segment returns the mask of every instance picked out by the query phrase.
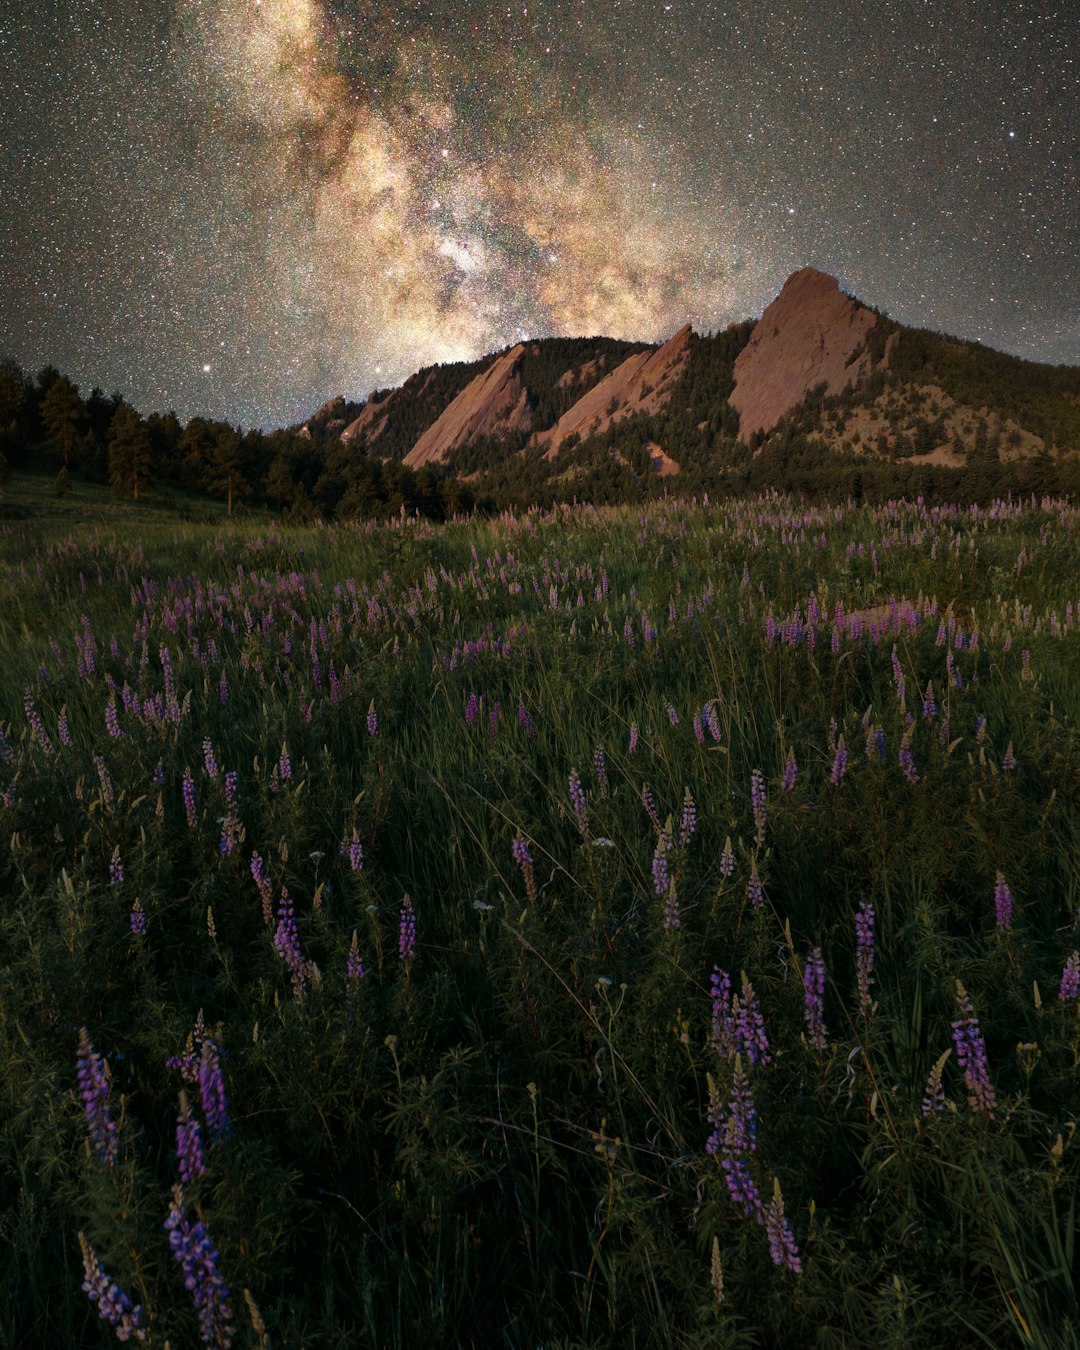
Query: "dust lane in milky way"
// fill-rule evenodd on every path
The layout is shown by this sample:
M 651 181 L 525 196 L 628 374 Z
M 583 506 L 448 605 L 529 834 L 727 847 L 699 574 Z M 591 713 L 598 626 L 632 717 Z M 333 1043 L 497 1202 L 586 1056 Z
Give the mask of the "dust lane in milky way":
M 291 422 L 336 391 L 356 397 L 434 361 L 476 356 L 527 335 L 592 333 L 657 340 L 688 320 L 705 330 L 760 311 L 791 269 L 813 263 L 903 321 L 930 325 L 1042 360 L 1080 360 L 1077 174 L 1080 101 L 1075 63 L 1080 19 L 1020 1 L 798 5 L 769 0 L 707 4 L 636 0 L 359 5 L 347 0 L 120 0 L 106 8 L 86 0 L 46 0 L 21 17 L 0 20 L 0 60 L 5 78 L 0 207 L 0 351 L 32 369 L 51 360 L 86 386 L 120 387 L 136 406 L 209 414 L 263 427 Z

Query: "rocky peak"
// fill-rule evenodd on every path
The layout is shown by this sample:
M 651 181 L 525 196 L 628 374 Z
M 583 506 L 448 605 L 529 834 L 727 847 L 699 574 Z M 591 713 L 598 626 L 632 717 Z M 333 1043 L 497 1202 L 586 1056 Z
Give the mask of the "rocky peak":
M 793 273 L 755 326 L 749 342 L 734 365 L 735 386 L 729 400 L 740 416 L 740 438 L 745 441 L 756 431 L 769 431 L 782 416 L 800 403 L 810 389 L 824 383 L 828 394 L 837 394 L 861 377 L 869 367 L 869 355 L 863 350 L 867 336 L 878 320 L 874 313 L 840 291 L 838 279 L 809 267 Z

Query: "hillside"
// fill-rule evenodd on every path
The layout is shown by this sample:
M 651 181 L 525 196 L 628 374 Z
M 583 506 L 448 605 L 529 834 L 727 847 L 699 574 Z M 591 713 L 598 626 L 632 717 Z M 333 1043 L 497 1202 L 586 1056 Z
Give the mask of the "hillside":
M 164 508 L 191 514 L 197 497 L 212 498 L 233 511 L 275 510 L 291 521 L 367 519 L 414 512 L 433 519 L 564 501 L 640 502 L 673 489 L 686 496 L 788 490 L 812 497 L 881 500 L 906 494 L 926 499 L 988 503 L 997 497 L 1080 493 L 1080 368 L 1034 364 L 969 342 L 901 325 L 842 292 L 836 278 L 804 268 L 791 277 L 760 318 L 701 335 L 686 324 L 659 346 L 596 337 L 526 339 L 477 360 L 425 367 L 396 388 L 373 391 L 364 402 L 335 394 L 301 425 L 268 434 L 194 416 L 184 426 L 173 413 L 138 415 L 120 396 L 95 389 L 87 396 L 52 366 L 31 377 L 12 362 L 0 362 L 0 515 L 24 510 L 6 478 L 27 471 L 50 479 L 58 501 L 83 484 L 108 484 L 117 500 L 157 499 Z

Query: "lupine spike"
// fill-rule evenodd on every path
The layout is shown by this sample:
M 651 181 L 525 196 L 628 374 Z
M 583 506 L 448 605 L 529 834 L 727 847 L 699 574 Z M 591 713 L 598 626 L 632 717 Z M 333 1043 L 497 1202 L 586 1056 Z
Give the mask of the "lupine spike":
M 76 1075 L 91 1145 L 98 1159 L 109 1167 L 116 1163 L 118 1155 L 117 1125 L 111 1118 L 108 1103 L 111 1088 L 104 1062 L 94 1049 L 85 1028 L 81 1029 L 77 1057 Z
M 801 1273 L 802 1265 L 790 1223 L 785 1217 L 783 1201 L 779 1180 L 774 1178 L 773 1198 L 768 1208 L 765 1220 L 771 1258 L 775 1266 L 787 1269 L 794 1273 Z
M 807 1041 L 813 1049 L 820 1051 L 825 1048 L 827 1041 L 827 1031 L 824 1020 L 825 968 L 821 949 L 815 946 L 808 955 L 803 974 L 804 996 L 804 1017 L 806 1025 Z
M 871 1006 L 870 988 L 873 983 L 874 945 L 874 932 L 875 912 L 872 904 L 865 900 L 860 902 L 855 920 L 856 940 L 856 975 L 860 1014 L 865 1017 L 869 1013 Z
M 973 1111 L 991 1117 L 996 1107 L 996 1096 L 990 1082 L 983 1035 L 970 998 L 959 979 L 956 983 L 956 997 L 960 1015 L 952 1024 L 953 1038 L 959 1066 L 963 1073 L 969 1096 L 969 1105 Z
M 1062 1001 L 1071 1001 L 1075 1002 L 1080 994 L 1080 952 L 1074 950 L 1068 958 L 1063 969 L 1058 997 Z
M 1006 931 L 1011 927 L 1013 912 L 1013 898 L 1004 874 L 998 870 L 996 879 L 993 897 L 996 923 L 999 931 Z
M 402 900 L 399 918 L 399 959 L 407 965 L 411 962 L 415 952 L 416 936 L 416 918 L 410 896 L 405 894 Z
M 939 1114 L 945 1109 L 945 1098 L 942 1078 L 945 1065 L 953 1050 L 948 1049 L 936 1061 L 928 1077 L 921 1108 L 922 1117 L 928 1117 Z
M 96 1305 L 99 1319 L 106 1322 L 113 1327 L 118 1341 L 125 1342 L 133 1339 L 144 1342 L 146 1334 L 141 1325 L 142 1309 L 140 1305 L 133 1305 L 131 1299 L 116 1282 L 109 1277 L 83 1233 L 79 1231 L 78 1238 L 83 1258 L 85 1277 L 81 1287 L 91 1302 Z
M 199 1221 L 192 1224 L 187 1212 L 182 1187 L 176 1186 L 164 1226 L 174 1258 L 181 1265 L 185 1286 L 191 1295 L 198 1318 L 201 1338 L 204 1344 L 222 1350 L 229 1350 L 235 1330 L 232 1320 L 230 1292 L 219 1271 L 219 1255 L 203 1223 Z

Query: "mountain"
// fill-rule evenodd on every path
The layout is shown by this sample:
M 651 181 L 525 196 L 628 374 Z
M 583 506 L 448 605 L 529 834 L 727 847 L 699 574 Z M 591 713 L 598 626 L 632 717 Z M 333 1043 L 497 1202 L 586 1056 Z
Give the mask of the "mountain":
M 842 291 L 836 278 L 809 267 L 793 273 L 760 318 L 702 336 L 686 325 L 660 346 L 599 338 L 558 338 L 522 341 L 477 361 L 425 368 L 395 390 L 375 392 L 363 405 L 332 399 L 306 424 L 309 434 L 323 439 L 336 433 L 348 447 L 410 469 L 439 468 L 502 500 L 542 498 L 555 492 L 612 500 L 643 489 L 648 480 L 680 473 L 689 491 L 726 479 L 760 485 L 852 481 L 864 470 L 903 485 L 919 467 L 967 472 L 997 482 L 1005 465 L 1080 453 L 1080 369 L 1035 364 L 968 342 L 900 325 Z
M 735 386 L 729 400 L 740 416 L 740 437 L 745 440 L 755 432 L 771 430 L 785 413 L 796 407 L 810 390 L 824 383 L 826 396 L 838 394 L 868 373 L 867 334 L 878 323 L 875 313 L 842 293 L 836 279 L 809 267 L 793 274 L 774 301 L 766 309 L 734 366 Z

